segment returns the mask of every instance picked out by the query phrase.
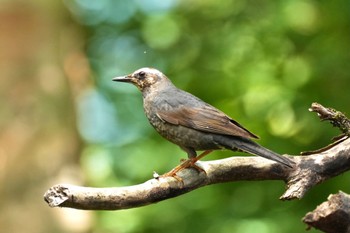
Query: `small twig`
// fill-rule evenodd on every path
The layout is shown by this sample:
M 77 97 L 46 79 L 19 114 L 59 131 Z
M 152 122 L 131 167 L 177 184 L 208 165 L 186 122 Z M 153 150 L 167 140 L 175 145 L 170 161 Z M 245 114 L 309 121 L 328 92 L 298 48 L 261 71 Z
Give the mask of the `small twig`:
M 318 103 L 313 103 L 309 111 L 316 112 L 318 116 L 319 116 L 321 120 L 327 120 L 331 122 L 331 123 L 334 127 L 338 127 L 344 135 L 349 136 L 350 136 L 350 120 L 343 113 L 332 108 L 327 108 Z
M 341 137 L 335 141 L 328 145 L 319 149 L 311 151 L 306 151 L 299 153 L 304 156 L 307 155 L 318 154 L 326 151 L 337 145 L 342 142 L 348 138 L 347 136 L 343 136 Z
M 342 133 L 341 135 L 337 136 L 332 139 L 332 143 L 322 148 L 316 150 L 303 152 L 299 153 L 302 155 L 309 155 L 319 153 L 321 153 L 335 146 L 350 137 L 350 120 L 341 112 L 335 110 L 335 109 L 331 108 L 327 108 L 318 103 L 313 103 L 309 109 L 309 111 L 314 112 L 316 112 L 319 117 L 322 121 L 328 120 L 334 127 L 338 127 Z

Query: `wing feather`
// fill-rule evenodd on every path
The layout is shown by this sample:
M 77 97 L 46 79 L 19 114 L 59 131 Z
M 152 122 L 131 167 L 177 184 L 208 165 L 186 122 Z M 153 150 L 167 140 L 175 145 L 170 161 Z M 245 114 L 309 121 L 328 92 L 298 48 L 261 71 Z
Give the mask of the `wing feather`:
M 235 136 L 239 136 L 249 138 L 259 138 L 249 131 L 237 122 L 232 119 L 222 112 L 213 107 L 209 105 L 210 106 L 198 107 L 185 107 L 181 106 L 176 108 L 165 110 L 161 110 L 157 112 L 158 117 L 164 121 L 176 125 L 180 125 L 202 131 L 207 132 Z

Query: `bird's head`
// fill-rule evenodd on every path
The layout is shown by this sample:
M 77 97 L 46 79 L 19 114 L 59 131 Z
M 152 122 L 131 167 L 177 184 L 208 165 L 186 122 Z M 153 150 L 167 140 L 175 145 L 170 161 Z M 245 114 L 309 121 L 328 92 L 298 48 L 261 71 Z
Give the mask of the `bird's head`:
M 166 83 L 170 82 L 166 76 L 161 72 L 156 69 L 152 68 L 141 68 L 128 75 L 119 77 L 116 77 L 112 79 L 114 81 L 131 83 L 137 87 L 141 92 L 143 92 L 153 87 L 158 87 L 165 83 Z

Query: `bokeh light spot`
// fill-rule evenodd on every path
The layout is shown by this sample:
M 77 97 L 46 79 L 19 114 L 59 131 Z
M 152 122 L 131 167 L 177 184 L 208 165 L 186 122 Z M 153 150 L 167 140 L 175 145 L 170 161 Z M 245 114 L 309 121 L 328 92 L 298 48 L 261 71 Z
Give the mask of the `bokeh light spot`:
M 145 22 L 142 29 L 142 34 L 146 42 L 150 47 L 154 48 L 163 49 L 167 48 L 176 43 L 180 36 L 180 26 L 176 20 L 172 16 L 168 15 L 157 15 L 153 16 L 150 16 Z
M 282 137 L 289 137 L 293 135 L 297 132 L 298 128 L 296 123 L 295 120 L 295 114 L 293 109 L 291 105 L 287 102 L 283 101 L 278 104 L 273 106 L 269 111 L 268 118 L 268 122 L 271 133 L 277 136 Z
M 319 15 L 317 7 L 314 2 L 308 1 L 287 1 L 284 13 L 285 13 L 285 18 L 290 27 L 294 29 L 295 31 L 300 33 L 303 34 L 308 34 L 312 32 L 314 32 L 318 25 L 318 15 Z
M 300 87 L 306 83 L 310 78 L 311 70 L 310 66 L 307 62 L 303 57 L 295 57 L 287 60 L 286 60 L 284 69 L 284 73 L 283 77 L 285 82 L 289 87 L 296 88 Z

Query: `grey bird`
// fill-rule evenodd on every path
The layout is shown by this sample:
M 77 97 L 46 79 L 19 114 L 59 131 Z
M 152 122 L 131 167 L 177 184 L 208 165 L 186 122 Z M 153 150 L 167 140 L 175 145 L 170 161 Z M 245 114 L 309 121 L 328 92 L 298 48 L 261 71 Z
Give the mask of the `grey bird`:
M 142 92 L 144 111 L 150 123 L 162 137 L 177 145 L 187 153 L 189 159 L 185 161 L 171 171 L 166 175 L 176 176 L 176 172 L 187 167 L 194 167 L 200 170 L 195 164 L 198 160 L 214 150 L 225 149 L 236 151 L 241 151 L 256 155 L 275 161 L 291 168 L 293 167 L 294 162 L 288 158 L 280 155 L 259 145 L 250 139 L 258 139 L 258 137 L 221 111 L 191 94 L 178 88 L 161 72 L 156 69 L 150 68 L 141 68 L 131 74 L 126 76 L 113 78 L 113 81 L 132 83 Z M 196 151 L 205 151 L 197 157 Z

